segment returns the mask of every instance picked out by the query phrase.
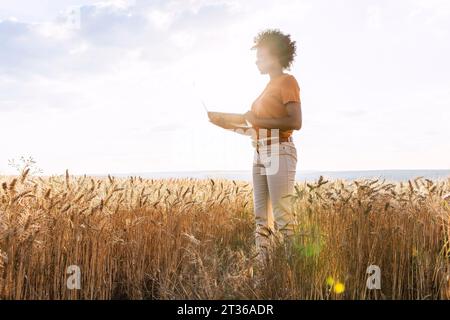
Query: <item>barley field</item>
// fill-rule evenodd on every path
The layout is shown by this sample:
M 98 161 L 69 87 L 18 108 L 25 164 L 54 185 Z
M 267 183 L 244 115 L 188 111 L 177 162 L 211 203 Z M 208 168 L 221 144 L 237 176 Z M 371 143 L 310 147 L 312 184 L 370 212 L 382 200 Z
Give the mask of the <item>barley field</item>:
M 450 299 L 450 178 L 433 181 L 419 177 L 404 183 L 377 180 L 327 181 L 322 177 L 313 183 L 297 183 L 291 201 L 299 226 L 291 246 L 286 247 L 275 239 L 270 261 L 262 268 L 255 268 L 254 227 L 251 183 L 232 180 L 156 179 L 76 176 L 68 174 L 48 177 L 32 176 L 26 169 L 18 176 L 0 176 L 0 299 Z M 380 267 L 381 289 L 367 288 L 367 269 L 371 264 Z M 81 285 L 78 290 L 67 287 L 70 266 L 79 266 Z

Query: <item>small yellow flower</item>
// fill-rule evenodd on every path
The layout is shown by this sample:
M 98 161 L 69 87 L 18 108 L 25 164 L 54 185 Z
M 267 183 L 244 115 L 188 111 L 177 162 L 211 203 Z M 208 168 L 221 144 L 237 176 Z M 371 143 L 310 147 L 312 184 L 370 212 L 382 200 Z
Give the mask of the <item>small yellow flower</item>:
M 414 247 L 412 251 L 412 255 L 413 257 L 417 257 L 418 256 L 418 252 L 417 248 Z
M 333 277 L 329 276 L 328 276 L 326 280 L 327 285 L 331 287 L 334 285 L 334 281 Z
M 345 290 L 345 286 L 344 284 L 340 282 L 336 282 L 334 286 L 334 291 L 336 294 L 340 294 L 344 292 Z

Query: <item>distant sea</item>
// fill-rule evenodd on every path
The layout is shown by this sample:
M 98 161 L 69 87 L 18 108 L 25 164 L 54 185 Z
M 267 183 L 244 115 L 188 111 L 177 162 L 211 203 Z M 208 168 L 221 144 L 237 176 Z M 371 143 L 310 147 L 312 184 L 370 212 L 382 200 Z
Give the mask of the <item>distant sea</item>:
M 297 181 L 316 181 L 321 175 L 325 178 L 330 179 L 343 179 L 347 180 L 364 179 L 383 179 L 393 181 L 405 181 L 419 177 L 430 179 L 450 179 L 450 169 L 434 170 L 375 170 L 353 171 L 297 171 L 296 178 Z M 144 178 L 160 179 L 169 178 L 189 178 L 202 179 L 217 178 L 235 180 L 241 180 L 251 182 L 252 176 L 250 171 L 181 171 L 179 172 L 153 172 L 117 174 L 110 174 L 113 176 L 119 177 L 136 176 L 140 176 Z M 94 176 L 106 176 L 99 174 L 91 174 Z

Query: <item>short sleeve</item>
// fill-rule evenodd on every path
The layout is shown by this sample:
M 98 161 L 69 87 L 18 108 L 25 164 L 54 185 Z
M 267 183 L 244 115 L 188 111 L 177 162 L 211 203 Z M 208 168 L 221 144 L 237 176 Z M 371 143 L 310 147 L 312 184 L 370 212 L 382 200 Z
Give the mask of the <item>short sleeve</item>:
M 281 89 L 280 87 L 281 97 L 282 103 L 285 104 L 289 102 L 300 102 L 300 89 L 297 81 L 294 76 L 290 76 L 281 82 Z

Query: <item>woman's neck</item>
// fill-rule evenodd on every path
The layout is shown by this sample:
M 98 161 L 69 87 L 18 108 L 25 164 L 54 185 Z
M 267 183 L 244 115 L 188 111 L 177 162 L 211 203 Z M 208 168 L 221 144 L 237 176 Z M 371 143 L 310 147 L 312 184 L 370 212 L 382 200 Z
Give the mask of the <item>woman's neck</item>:
M 280 72 L 270 73 L 269 72 L 270 77 L 270 81 L 274 80 L 286 74 L 281 71 Z

